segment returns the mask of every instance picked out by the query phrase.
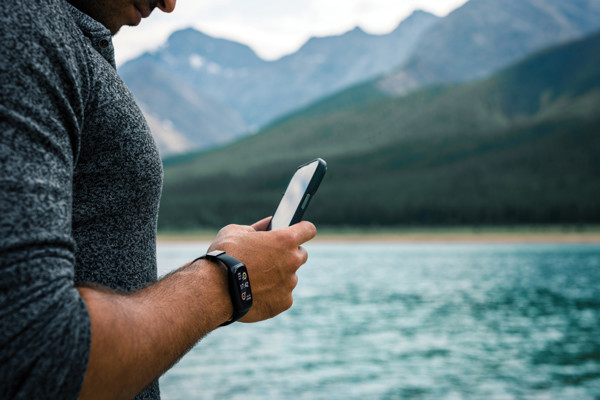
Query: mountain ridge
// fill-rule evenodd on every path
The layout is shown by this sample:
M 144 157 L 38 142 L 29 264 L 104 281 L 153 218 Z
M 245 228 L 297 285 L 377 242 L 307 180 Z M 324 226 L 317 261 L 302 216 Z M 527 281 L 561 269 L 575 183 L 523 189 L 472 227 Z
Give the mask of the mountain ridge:
M 421 87 L 433 84 L 459 83 L 483 78 L 529 54 L 545 47 L 580 38 L 600 28 L 600 3 L 594 0 L 574 0 L 567 2 L 560 0 L 470 0 L 447 16 L 420 40 L 415 52 L 399 70 L 381 80 L 378 87 L 395 94 L 404 94 Z
M 144 110 L 160 123 L 167 122 L 174 130 L 200 147 L 209 147 L 223 144 L 243 135 L 296 108 L 337 90 L 393 68 L 405 58 L 418 36 L 440 18 L 425 12 L 416 12 L 400 23 L 390 34 L 374 35 L 359 31 L 350 31 L 340 35 L 311 39 L 295 53 L 273 61 L 267 61 L 260 58 L 247 46 L 225 39 L 213 38 L 190 28 L 174 33 L 160 49 L 143 55 L 120 66 L 119 72 L 139 102 L 146 105 Z M 393 35 L 395 42 L 404 37 L 400 46 L 395 45 L 396 51 L 390 51 L 389 35 Z M 180 104 L 187 111 L 186 115 L 173 109 L 173 104 Z M 202 104 L 214 105 L 212 112 L 203 111 Z M 184 105 L 188 98 L 194 99 L 191 105 Z M 162 148 L 163 154 L 168 154 L 169 148 Z
M 262 60 L 248 46 L 223 39 L 216 39 L 189 29 L 177 33 L 160 49 L 123 65 L 118 70 L 147 115 L 153 132 L 170 131 L 194 145 L 189 150 L 218 147 L 286 118 L 300 108 L 310 107 L 314 102 L 359 83 L 378 78 L 378 89 L 382 96 L 404 94 L 430 85 L 459 83 L 481 79 L 543 46 L 579 37 L 594 28 L 600 29 L 600 3 L 595 0 L 471 0 L 442 19 L 424 12 L 415 12 L 390 33 L 383 35 L 372 35 L 358 29 L 330 37 L 314 38 L 306 42 L 297 52 L 273 61 Z M 168 141 L 158 140 L 163 157 L 180 149 L 168 148 Z M 377 94 L 375 90 L 369 90 L 369 96 Z

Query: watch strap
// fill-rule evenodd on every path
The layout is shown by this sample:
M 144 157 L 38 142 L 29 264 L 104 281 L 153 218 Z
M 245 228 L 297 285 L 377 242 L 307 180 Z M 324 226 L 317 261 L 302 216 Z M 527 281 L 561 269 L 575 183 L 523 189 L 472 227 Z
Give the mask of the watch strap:
M 240 319 L 248 312 L 252 304 L 252 297 L 249 280 L 246 267 L 242 262 L 220 250 L 216 250 L 199 257 L 195 260 L 206 259 L 217 263 L 222 264 L 226 267 L 227 271 L 228 288 L 233 308 L 233 312 L 231 318 L 225 322 L 220 326 L 226 326 Z

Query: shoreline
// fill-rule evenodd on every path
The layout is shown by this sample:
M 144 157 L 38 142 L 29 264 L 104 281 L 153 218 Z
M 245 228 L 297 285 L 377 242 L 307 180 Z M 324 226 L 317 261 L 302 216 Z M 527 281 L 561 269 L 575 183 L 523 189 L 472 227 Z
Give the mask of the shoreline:
M 459 227 L 453 228 L 375 229 L 367 229 L 363 230 L 355 228 L 342 229 L 332 228 L 323 228 L 311 242 L 315 243 L 368 242 L 395 243 L 447 243 L 516 244 L 520 243 L 559 244 L 600 244 L 600 227 L 593 226 L 582 228 L 548 227 L 505 227 L 471 228 Z M 211 241 L 216 235 L 217 231 L 204 230 L 206 231 L 182 232 L 164 232 L 158 234 L 157 243 L 162 243 Z
M 407 234 L 400 234 L 396 235 L 367 235 L 363 236 L 345 235 L 336 236 L 334 235 L 324 235 L 313 240 L 316 242 L 370 242 L 393 243 L 456 243 L 505 244 L 531 243 L 548 244 L 600 244 L 600 234 L 589 235 L 573 234 L 566 234 L 562 235 L 552 234 L 533 234 L 529 235 L 517 234 Z

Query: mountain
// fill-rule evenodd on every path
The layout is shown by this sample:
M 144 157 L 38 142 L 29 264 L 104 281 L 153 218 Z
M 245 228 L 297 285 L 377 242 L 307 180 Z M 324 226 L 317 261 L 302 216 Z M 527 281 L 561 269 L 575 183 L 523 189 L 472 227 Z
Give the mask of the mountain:
M 440 20 L 437 16 L 421 11 L 416 11 L 399 25 L 394 31 L 385 35 L 371 35 L 358 28 L 338 36 L 312 38 L 294 54 L 282 58 L 270 64 L 251 91 L 260 94 L 251 99 L 247 114 L 251 125 L 262 126 L 277 117 L 288 113 L 317 99 L 362 81 L 369 80 L 378 75 L 390 72 L 405 61 L 412 51 L 419 38 L 432 26 Z
M 421 87 L 433 84 L 465 82 L 483 78 L 539 49 L 582 37 L 600 28 L 600 2 L 595 0 L 471 0 L 453 12 L 429 30 L 420 40 L 409 60 L 401 68 L 380 81 L 379 88 L 397 94 L 404 94 Z
M 430 87 L 405 96 L 390 98 L 377 94 L 379 82 L 366 83 L 321 101 L 318 107 L 309 107 L 252 136 L 215 151 L 165 160 L 165 183 L 159 219 L 159 229 L 181 229 L 237 223 L 247 224 L 272 213 L 293 170 L 301 163 L 321 156 L 328 161 L 329 170 L 306 216 L 319 225 L 375 226 L 469 224 L 600 223 L 600 110 L 600 33 L 581 40 L 544 50 L 486 79 L 471 83 Z
M 244 75 L 245 65 L 254 67 L 265 63 L 247 46 L 231 41 L 214 38 L 192 29 L 187 29 L 173 33 L 162 49 L 153 53 L 146 53 L 120 67 L 118 71 L 132 92 L 147 118 L 160 150 L 163 155 L 191 150 L 200 147 L 209 147 L 232 141 L 247 130 L 243 117 L 238 111 L 227 104 L 219 93 L 219 85 L 225 87 L 223 80 L 233 80 L 235 74 Z M 176 137 L 181 139 L 174 143 L 163 140 L 164 125 Z M 216 78 L 208 79 L 207 74 Z
M 358 28 L 338 36 L 310 39 L 298 52 L 275 61 L 263 61 L 247 46 L 229 40 L 214 38 L 192 29 L 175 32 L 159 50 L 141 56 L 122 65 L 119 72 L 149 118 L 153 129 L 165 133 L 165 126 L 179 138 L 175 147 L 164 140 L 158 140 L 162 154 L 178 152 L 184 141 L 190 145 L 189 149 L 209 147 L 225 143 L 266 124 L 275 118 L 342 88 L 390 71 L 406 60 L 420 36 L 439 20 L 437 16 L 418 10 L 407 18 L 391 33 L 384 35 L 371 35 Z
M 298 52 L 275 61 L 263 61 L 247 46 L 232 41 L 214 38 L 192 29 L 175 32 L 163 47 L 129 62 L 119 68 L 120 73 L 140 104 L 148 119 L 163 155 L 219 146 L 259 129 L 319 99 L 355 84 L 381 76 L 377 88 L 385 93 L 394 95 L 405 94 L 429 85 L 467 82 L 482 79 L 525 56 L 544 47 L 581 37 L 600 27 L 600 3 L 596 0 L 471 0 L 442 19 L 421 11 L 416 12 L 401 23 L 396 30 L 386 35 L 371 35 L 358 28 L 337 36 L 310 39 Z

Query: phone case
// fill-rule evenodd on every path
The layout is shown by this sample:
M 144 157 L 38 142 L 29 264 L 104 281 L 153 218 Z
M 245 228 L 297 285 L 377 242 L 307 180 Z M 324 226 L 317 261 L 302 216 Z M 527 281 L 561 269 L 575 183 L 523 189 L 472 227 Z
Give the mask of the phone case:
M 292 176 L 300 169 L 317 161 L 317 166 L 305 191 L 291 220 L 290 225 L 292 225 L 301 221 L 305 211 L 317 190 L 327 170 L 327 164 L 323 159 L 318 158 L 298 166 L 298 167 Z M 266 230 L 271 230 L 271 222 Z M 292 180 L 291 178 L 288 184 L 288 188 Z M 283 198 L 287 189 L 287 186 L 282 197 Z

